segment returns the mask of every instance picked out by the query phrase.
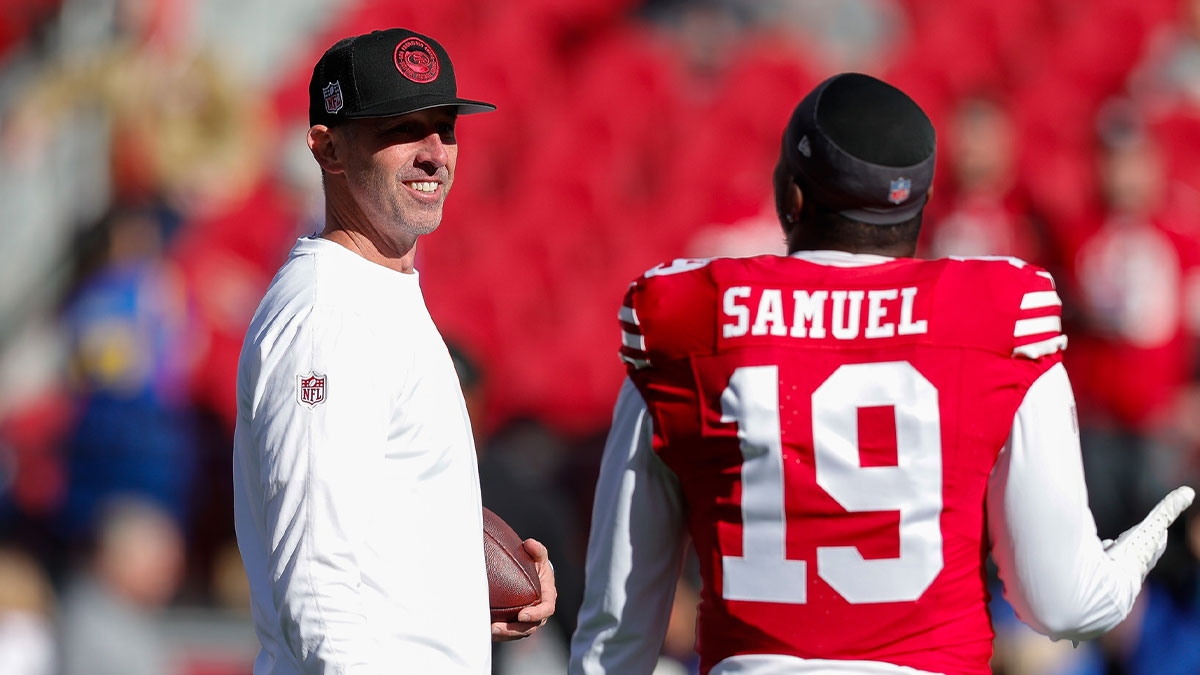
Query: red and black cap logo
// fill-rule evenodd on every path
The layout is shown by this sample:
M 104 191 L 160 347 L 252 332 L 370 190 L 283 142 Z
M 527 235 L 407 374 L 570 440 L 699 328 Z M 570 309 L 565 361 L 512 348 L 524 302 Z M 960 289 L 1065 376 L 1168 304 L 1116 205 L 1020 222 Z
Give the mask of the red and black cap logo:
M 406 78 L 417 83 L 427 83 L 437 79 L 440 70 L 438 58 L 433 49 L 423 40 L 417 37 L 409 37 L 398 44 L 394 53 L 395 64 L 400 73 Z

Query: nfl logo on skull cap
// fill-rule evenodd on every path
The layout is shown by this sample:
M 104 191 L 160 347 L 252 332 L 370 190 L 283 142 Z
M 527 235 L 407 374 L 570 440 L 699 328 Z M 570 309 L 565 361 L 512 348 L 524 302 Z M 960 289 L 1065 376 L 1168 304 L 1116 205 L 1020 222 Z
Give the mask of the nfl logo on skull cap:
M 894 204 L 900 204 L 910 197 L 911 184 L 911 180 L 904 178 L 898 178 L 890 182 L 890 189 L 888 197 L 888 201 Z
M 328 84 L 322 90 L 324 101 L 325 111 L 330 114 L 334 114 L 341 110 L 343 106 L 343 97 L 339 80 Z
M 306 375 L 298 375 L 298 401 L 310 409 L 325 401 L 326 395 L 326 376 L 311 372 Z

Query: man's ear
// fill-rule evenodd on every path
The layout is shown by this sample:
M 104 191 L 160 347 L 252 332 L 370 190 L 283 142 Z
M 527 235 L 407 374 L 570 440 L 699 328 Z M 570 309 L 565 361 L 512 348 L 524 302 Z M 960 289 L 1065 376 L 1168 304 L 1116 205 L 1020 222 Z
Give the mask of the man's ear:
M 793 179 L 784 162 L 781 158 L 776 167 L 773 177 L 774 181 L 775 203 L 778 218 L 785 233 L 790 236 L 791 232 L 799 222 L 803 199 L 802 191 Z
M 310 127 L 307 136 L 307 142 L 314 159 L 323 170 L 331 174 L 339 174 L 344 172 L 345 170 L 338 152 L 338 145 L 331 129 L 324 125 L 319 124 Z
M 789 188 L 792 194 L 791 199 L 792 211 L 789 215 L 791 224 L 798 224 L 800 220 L 804 200 L 804 196 L 800 187 L 795 181 L 791 181 Z

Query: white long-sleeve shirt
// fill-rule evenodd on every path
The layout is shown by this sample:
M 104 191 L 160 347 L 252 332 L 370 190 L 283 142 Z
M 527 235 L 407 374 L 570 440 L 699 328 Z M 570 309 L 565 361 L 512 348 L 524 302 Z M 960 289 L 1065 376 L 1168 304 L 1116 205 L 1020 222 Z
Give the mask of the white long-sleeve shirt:
M 251 323 L 239 362 L 234 462 L 236 534 L 251 587 L 253 619 L 261 644 L 254 675 L 378 675 L 398 673 L 485 673 L 490 671 L 489 602 L 482 543 L 482 519 L 476 454 L 459 382 L 444 343 L 425 307 L 417 274 L 402 274 L 375 264 L 326 239 L 300 238 L 269 288 Z

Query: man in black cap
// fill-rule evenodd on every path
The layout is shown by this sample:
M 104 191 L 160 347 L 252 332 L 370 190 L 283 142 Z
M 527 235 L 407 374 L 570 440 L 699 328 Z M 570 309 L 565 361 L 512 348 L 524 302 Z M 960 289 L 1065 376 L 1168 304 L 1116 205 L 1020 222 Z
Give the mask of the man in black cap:
M 791 255 L 679 261 L 653 268 L 630 286 L 619 314 L 627 379 L 619 396 L 596 490 L 587 564 L 587 588 L 571 650 L 572 675 L 650 673 L 658 656 L 687 539 L 695 545 L 703 579 L 698 631 L 699 671 L 710 674 L 990 674 L 991 638 L 984 570 L 989 544 L 1009 599 L 1026 622 L 1052 637 L 1078 640 L 1097 636 L 1123 620 L 1166 543 L 1166 528 L 1193 499 L 1191 488 L 1179 488 L 1116 542 L 1100 541 L 1087 504 L 1071 388 L 1062 364 L 1061 303 L 1048 272 L 1015 259 L 913 260 L 934 169 L 935 133 L 926 115 L 906 94 L 870 76 L 849 73 L 825 80 L 800 102 L 787 125 L 774 178 L 775 202 Z
M 525 542 L 542 580 L 542 603 L 521 611 L 519 622 L 491 624 L 484 557 L 479 479 L 470 423 L 451 357 L 424 304 L 414 260 L 418 238 L 436 229 L 456 172 L 456 117 L 495 109 L 489 104 L 458 97 L 450 56 L 435 40 L 408 30 L 393 29 L 345 39 L 332 46 L 317 63 L 310 86 L 308 146 L 323 172 L 327 218 L 321 234 L 299 239 L 267 291 L 249 327 L 239 364 L 234 459 L 236 533 L 252 592 L 252 612 L 261 646 L 254 674 L 490 673 L 490 641 L 521 638 L 537 630 L 554 611 L 555 589 L 546 549 L 533 539 Z

